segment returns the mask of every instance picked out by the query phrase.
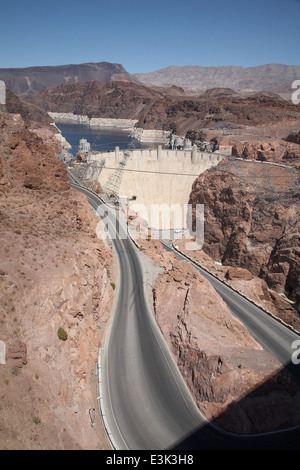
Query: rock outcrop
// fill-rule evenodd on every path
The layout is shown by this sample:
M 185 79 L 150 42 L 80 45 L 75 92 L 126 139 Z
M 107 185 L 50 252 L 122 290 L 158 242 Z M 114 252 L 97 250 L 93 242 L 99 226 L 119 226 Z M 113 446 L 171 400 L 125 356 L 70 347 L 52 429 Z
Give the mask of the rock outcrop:
M 291 141 L 287 141 L 283 139 L 272 139 L 267 140 L 259 139 L 261 140 L 245 140 L 234 144 L 232 148 L 232 156 L 239 158 L 261 161 L 262 162 L 270 162 L 282 164 L 299 168 L 300 164 L 300 145 L 296 143 L 286 143 Z
M 36 95 L 26 98 L 26 100 L 38 106 L 48 112 L 72 113 L 79 115 L 87 116 L 91 118 L 138 119 L 140 114 L 143 109 L 147 110 L 152 103 L 163 96 L 161 93 L 133 83 L 113 82 L 108 83 L 96 81 L 88 81 L 90 82 L 64 84 L 57 87 L 49 88 Z
M 53 149 L 43 143 L 42 139 L 28 129 L 20 114 L 0 113 L 0 271 L 0 339 L 6 353 L 0 364 L 1 419 L 0 428 L 0 449 L 27 450 L 104 449 L 108 446 L 98 411 L 96 365 L 99 349 L 109 316 L 113 293 L 110 283 L 115 273 L 110 251 L 96 236 L 97 219 L 84 196 L 71 189 L 62 163 L 55 158 Z M 65 337 L 58 334 L 61 328 L 66 332 Z
M 297 313 L 297 303 L 288 299 L 285 295 L 271 288 L 263 278 L 254 275 L 246 268 L 228 266 L 214 261 L 215 260 L 201 249 L 193 251 L 189 249 L 185 239 L 175 241 L 180 251 L 199 265 L 250 300 L 258 306 L 271 314 L 296 330 L 300 333 L 300 322 L 299 313 Z
M 12 114 L 20 114 L 26 128 L 36 134 L 57 153 L 60 153 L 61 149 L 59 138 L 61 136 L 60 132 L 56 127 L 52 119 L 47 112 L 40 108 L 17 97 L 10 89 L 6 87 L 6 99 L 5 112 Z
M 132 83 L 115 82 L 111 83 L 92 82 L 66 84 L 56 87 L 47 89 L 36 95 L 25 98 L 48 112 L 72 113 L 92 117 L 103 117 L 121 119 L 137 119 L 135 127 L 145 129 L 155 129 L 171 131 L 178 135 L 184 135 L 191 129 L 211 128 L 216 129 L 225 128 L 234 126 L 246 129 L 250 126 L 277 126 L 281 123 L 287 128 L 295 125 L 296 120 L 299 124 L 300 115 L 298 106 L 283 100 L 279 96 L 261 93 L 248 97 L 244 97 L 232 92 L 223 89 L 218 93 L 215 89 L 210 93 L 195 97 L 173 94 L 168 88 L 163 93 L 161 89 L 142 86 Z
M 46 146 L 41 138 L 26 128 L 20 115 L 16 114 L 9 114 L 5 115 L 0 115 L 1 141 L 2 148 L 1 155 L 1 165 L 0 170 L 1 178 L 1 183 L 3 190 L 16 186 L 18 184 L 26 188 L 38 190 L 49 189 L 53 191 L 60 191 L 69 189 L 69 184 L 63 164 L 54 157 L 54 153 L 52 147 Z
M 300 145 L 300 131 L 297 133 L 293 132 L 288 135 L 285 140 L 288 142 L 294 143 Z
M 215 261 L 220 262 L 224 265 L 245 268 L 254 275 L 266 281 L 267 285 L 278 293 L 286 295 L 294 304 L 296 310 L 300 300 L 299 285 L 299 252 L 300 248 L 299 241 L 299 172 L 294 168 L 251 162 L 245 162 L 234 160 L 224 160 L 215 168 L 207 171 L 199 176 L 193 186 L 190 199 L 191 205 L 204 204 L 205 218 L 205 230 L 203 250 Z M 295 322 L 299 323 L 298 316 L 295 311 Z

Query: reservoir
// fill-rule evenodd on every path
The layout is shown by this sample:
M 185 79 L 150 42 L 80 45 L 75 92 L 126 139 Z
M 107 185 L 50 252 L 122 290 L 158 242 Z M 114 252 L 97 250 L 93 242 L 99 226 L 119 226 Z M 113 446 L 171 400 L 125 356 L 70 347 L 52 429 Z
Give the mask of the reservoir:
M 130 137 L 130 130 L 111 128 L 101 128 L 91 127 L 86 125 L 62 122 L 54 122 L 72 148 L 68 151 L 75 157 L 78 149 L 79 139 L 84 138 L 90 143 L 92 152 L 100 152 L 113 150 L 118 147 L 122 150 L 131 149 L 156 148 L 157 145 L 150 143 L 142 143 Z

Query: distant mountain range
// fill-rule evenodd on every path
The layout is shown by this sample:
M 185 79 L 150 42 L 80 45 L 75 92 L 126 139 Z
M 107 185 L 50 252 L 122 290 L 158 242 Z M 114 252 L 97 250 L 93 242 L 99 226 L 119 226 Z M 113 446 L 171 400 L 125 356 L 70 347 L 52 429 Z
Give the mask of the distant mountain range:
M 94 80 L 102 82 L 109 82 L 122 81 L 158 87 L 168 87 L 175 86 L 183 88 L 186 94 L 197 95 L 209 89 L 216 88 L 230 88 L 238 93 L 248 94 L 259 91 L 267 91 L 279 94 L 288 100 L 292 92 L 291 86 L 294 80 L 300 80 L 300 66 L 277 64 L 268 64 L 254 67 L 230 66 L 205 67 L 197 66 L 172 66 L 148 73 L 129 74 L 122 65 L 106 62 L 90 63 L 55 66 L 44 66 L 21 68 L 0 69 L 0 78 L 15 94 L 24 96 L 33 95 L 47 88 L 63 84 L 78 83 Z
M 269 91 L 280 94 L 290 94 L 292 91 L 291 86 L 294 80 L 300 79 L 300 66 L 277 64 L 268 64 L 259 66 L 246 68 L 241 66 L 222 66 L 212 67 L 190 66 L 172 66 L 148 73 L 138 73 L 134 75 L 137 80 L 149 86 L 154 86 L 167 87 L 174 85 L 184 88 L 184 90 L 198 93 L 213 88 L 221 87 L 224 88 L 230 88 L 239 93 L 249 93 L 259 91 Z
M 14 68 L 0 69 L 0 80 L 4 81 L 7 87 L 11 89 L 16 95 L 33 95 L 47 88 L 57 86 L 66 83 L 79 83 L 94 80 L 102 82 L 123 81 L 138 83 L 136 79 L 126 71 L 122 65 L 104 62 L 98 63 L 89 63 L 74 65 L 50 66 L 42 66 L 23 68 Z

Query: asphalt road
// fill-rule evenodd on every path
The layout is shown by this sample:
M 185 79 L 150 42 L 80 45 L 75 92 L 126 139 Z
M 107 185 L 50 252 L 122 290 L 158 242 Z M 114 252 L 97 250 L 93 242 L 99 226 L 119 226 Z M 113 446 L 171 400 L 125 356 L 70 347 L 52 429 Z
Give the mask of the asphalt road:
M 190 260 L 180 253 L 175 250 L 168 244 L 163 242 L 165 249 L 175 252 L 178 259 L 189 261 L 201 274 L 204 277 L 210 281 L 214 288 L 227 304 L 233 314 L 240 319 L 254 338 L 261 344 L 264 349 L 268 351 L 279 360 L 282 364 L 286 366 L 290 365 L 292 354 L 294 350 L 292 346 L 293 341 L 300 339 L 298 334 L 289 329 L 274 318 L 250 302 L 242 296 Z M 295 378 L 300 379 L 300 367 L 294 367 Z
M 137 250 L 129 239 L 117 238 L 112 240 L 118 261 L 120 278 L 117 287 L 117 298 L 102 361 L 102 374 L 103 406 L 107 425 L 117 448 L 134 450 L 191 449 L 300 449 L 300 429 L 253 437 L 240 437 L 226 433 L 207 423 L 196 407 L 192 398 L 158 328 L 145 299 L 142 268 Z M 102 210 L 107 212 L 106 218 L 113 222 L 114 214 L 103 205 L 99 207 L 99 199 L 92 193 L 82 188 L 75 188 L 87 195 L 90 205 L 101 215 Z M 270 344 L 277 340 L 281 333 L 272 333 L 274 326 L 272 321 L 269 337 L 267 326 L 264 334 Z M 286 355 L 287 345 L 283 347 L 285 340 L 280 338 L 280 354 Z M 232 308 L 239 310 L 239 300 L 233 299 L 231 303 Z M 259 334 L 260 324 L 254 327 Z

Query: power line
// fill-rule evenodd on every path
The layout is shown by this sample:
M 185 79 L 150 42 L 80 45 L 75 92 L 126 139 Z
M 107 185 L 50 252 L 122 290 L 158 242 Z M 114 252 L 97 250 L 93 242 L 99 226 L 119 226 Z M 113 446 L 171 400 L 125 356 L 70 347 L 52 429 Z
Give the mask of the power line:
M 125 168 L 121 171 L 128 172 L 142 173 L 155 174 L 160 174 L 178 176 L 186 176 L 197 177 L 198 173 L 194 174 L 190 173 L 181 173 L 163 172 L 147 170 L 138 170 Z M 103 166 L 103 169 L 115 170 L 119 169 L 117 167 L 113 167 Z
M 123 172 L 145 173 L 148 174 L 160 174 L 174 176 L 188 176 L 196 178 L 200 174 L 198 173 L 191 173 L 169 172 L 155 171 L 147 170 L 133 169 L 123 168 Z M 270 162 L 252 161 L 246 161 L 246 163 L 257 163 L 265 165 L 269 165 L 265 167 L 267 170 L 268 166 L 269 166 L 273 168 L 284 168 L 288 170 L 291 170 L 295 172 L 300 172 L 296 168 L 283 165 Z M 114 171 L 118 169 L 118 167 L 112 167 L 103 165 L 102 169 L 114 170 Z M 274 175 L 274 177 L 278 178 L 282 178 L 282 176 L 280 175 Z M 96 163 L 97 165 L 97 162 L 93 162 L 92 164 L 87 164 L 85 165 L 92 166 Z M 212 167 L 216 170 L 219 170 L 220 168 L 216 166 Z M 245 162 L 245 161 L 240 160 L 236 160 L 238 161 Z

